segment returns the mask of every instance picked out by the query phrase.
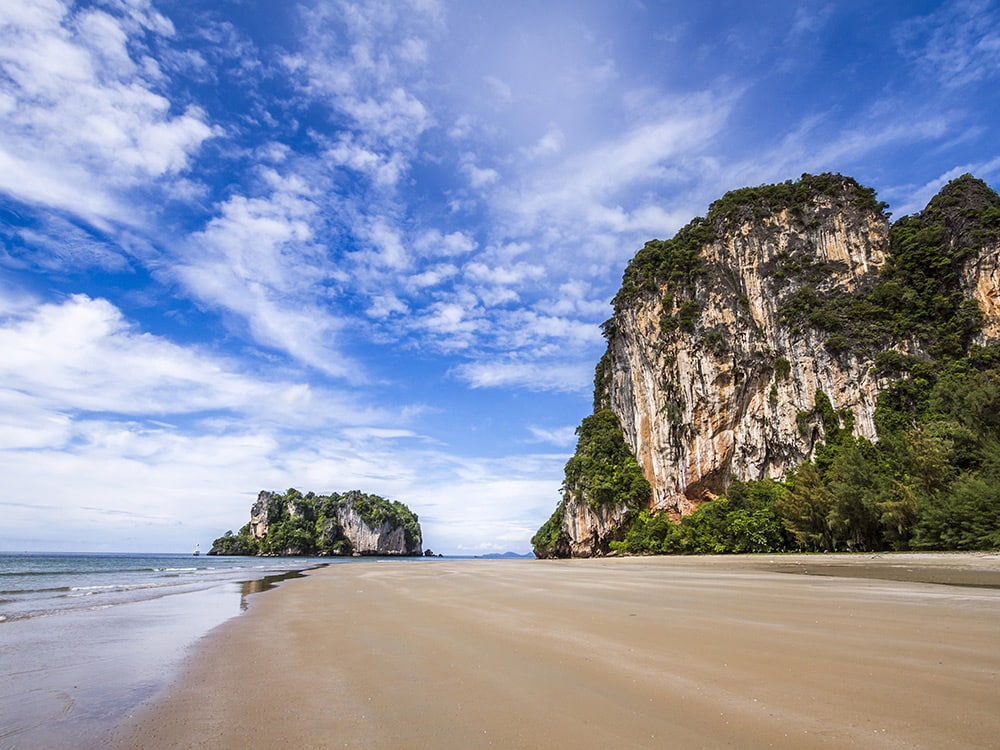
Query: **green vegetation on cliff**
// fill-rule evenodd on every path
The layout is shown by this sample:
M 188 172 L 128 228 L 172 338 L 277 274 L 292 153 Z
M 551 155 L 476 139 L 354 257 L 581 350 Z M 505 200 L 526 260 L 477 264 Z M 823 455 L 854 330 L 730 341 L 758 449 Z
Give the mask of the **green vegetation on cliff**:
M 651 489 L 630 449 L 625 442 L 618 418 L 609 410 L 605 409 L 585 418 L 577 430 L 578 440 L 576 451 L 566 464 L 564 490 L 576 493 L 594 508 L 612 504 L 623 504 L 633 507 L 648 501 L 651 495 Z
M 651 498 L 651 488 L 636 460 L 625 442 L 618 418 L 609 409 L 601 409 L 584 419 L 577 430 L 578 440 L 576 452 L 566 464 L 562 501 L 552 515 L 531 540 L 536 557 L 563 556 L 568 552 L 564 548 L 566 541 L 562 526 L 564 509 L 570 498 L 578 498 L 595 510 L 605 507 L 623 505 L 635 511 Z
M 568 542 L 568 537 L 563 526 L 566 501 L 565 496 L 551 515 L 532 537 L 531 542 L 534 554 L 537 558 L 558 557 L 564 557 L 569 555 Z
M 700 255 L 701 248 L 715 237 L 710 219 L 698 217 L 684 227 L 671 239 L 666 241 L 650 240 L 634 257 L 624 272 L 622 286 L 614 300 L 616 312 L 642 294 L 656 293 L 664 286 L 668 295 L 686 294 L 689 298 L 694 292 L 694 284 L 704 270 Z
M 897 343 L 915 341 L 933 358 L 962 356 L 981 326 L 981 313 L 973 300 L 966 299 L 961 288 L 960 268 L 984 246 L 1000 240 L 1000 197 L 984 183 L 968 174 L 949 182 L 921 214 L 901 218 L 891 227 L 891 252 L 876 284 L 851 295 L 839 290 L 821 291 L 811 284 L 796 289 L 778 311 L 781 322 L 794 330 L 810 327 L 827 332 L 835 348 L 856 350 L 861 355 L 873 356 Z
M 775 507 L 775 500 L 781 496 L 783 487 L 772 481 L 743 483 L 735 482 L 730 486 L 728 495 L 704 504 L 694 513 L 683 518 L 679 524 L 672 521 L 666 513 L 643 510 L 636 517 L 622 540 L 611 542 L 611 548 L 617 552 L 647 554 L 691 554 L 758 553 L 781 551 L 789 548 L 789 536 Z
M 241 528 L 236 535 L 231 530 L 214 541 L 210 554 L 231 555 L 349 555 L 355 552 L 370 553 L 370 550 L 355 550 L 341 523 L 340 518 L 345 512 L 353 512 L 374 532 L 385 524 L 392 528 L 403 528 L 405 547 L 399 554 L 420 554 L 421 534 L 418 517 L 405 504 L 355 490 L 341 494 L 317 495 L 311 492 L 304 495 L 296 489 L 289 489 L 283 494 L 263 492 L 251 510 L 252 521 Z M 254 534 L 254 523 L 266 532 L 261 537 Z
M 688 330 L 698 309 L 692 305 L 696 282 L 706 271 L 701 256 L 701 249 L 726 231 L 744 223 L 758 221 L 786 210 L 799 213 L 823 197 L 836 208 L 850 207 L 882 214 L 888 205 L 878 201 L 874 190 L 860 185 L 853 179 L 839 174 L 825 173 L 819 175 L 803 174 L 799 180 L 734 190 L 712 203 L 706 217 L 697 217 L 684 227 L 670 240 L 650 240 L 636 254 L 625 269 L 621 288 L 613 300 L 616 315 L 641 296 L 663 292 L 669 303 L 664 306 L 670 308 L 675 299 L 680 308 L 677 325 Z M 809 273 L 822 272 L 821 268 L 809 267 Z
M 826 198 L 836 210 L 851 207 L 860 210 L 883 214 L 889 205 L 878 200 L 875 189 L 860 185 L 855 179 L 835 173 L 826 173 L 815 175 L 804 173 L 799 180 L 737 189 L 729 192 L 710 206 L 708 216 L 710 221 L 731 225 L 757 221 L 787 210 L 799 214 L 820 198 Z

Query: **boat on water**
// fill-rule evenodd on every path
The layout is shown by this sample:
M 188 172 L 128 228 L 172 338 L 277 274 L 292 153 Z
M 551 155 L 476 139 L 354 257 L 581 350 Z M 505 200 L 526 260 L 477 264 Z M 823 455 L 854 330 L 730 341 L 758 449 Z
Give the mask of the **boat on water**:
M 196 545 L 196 547 L 193 552 L 193 556 L 198 556 L 201 554 L 200 551 L 200 545 Z

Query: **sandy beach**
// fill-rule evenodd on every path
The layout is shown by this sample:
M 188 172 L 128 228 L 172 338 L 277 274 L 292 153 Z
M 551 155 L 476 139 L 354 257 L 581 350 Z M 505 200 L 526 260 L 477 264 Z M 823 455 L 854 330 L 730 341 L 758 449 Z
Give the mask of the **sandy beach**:
M 250 599 L 250 611 L 221 625 L 198 643 L 174 684 L 115 728 L 105 745 L 117 748 L 621 748 L 996 748 L 1000 739 L 1000 555 L 922 555 L 641 558 L 563 561 L 416 560 L 330 566 Z

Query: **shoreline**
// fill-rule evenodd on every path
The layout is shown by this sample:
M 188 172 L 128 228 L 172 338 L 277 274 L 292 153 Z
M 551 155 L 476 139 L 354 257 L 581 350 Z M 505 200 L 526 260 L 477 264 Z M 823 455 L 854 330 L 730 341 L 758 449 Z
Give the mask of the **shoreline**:
M 179 673 L 184 660 L 205 634 L 243 614 L 255 593 L 268 590 L 317 564 L 304 559 L 301 566 L 208 570 L 204 581 L 194 575 L 179 585 L 144 585 L 133 580 L 118 593 L 117 585 L 94 586 L 101 594 L 79 597 L 75 608 L 32 613 L 0 623 L 0 669 L 9 677 L 0 688 L 0 750 L 41 747 L 101 748 L 101 737 L 137 707 L 164 689 Z M 116 572 L 109 580 L 124 580 Z M 130 555 L 119 555 L 116 560 L 128 559 Z M 147 556 L 137 556 L 143 564 Z
M 629 557 L 558 561 L 430 559 L 418 564 L 387 560 L 365 566 L 332 566 L 312 571 L 251 602 L 247 613 L 216 628 L 195 644 L 171 685 L 111 731 L 103 746 L 115 748 L 396 747 L 787 747 L 990 747 L 1000 733 L 1000 555 L 988 553 L 849 555 L 777 555 L 713 557 Z

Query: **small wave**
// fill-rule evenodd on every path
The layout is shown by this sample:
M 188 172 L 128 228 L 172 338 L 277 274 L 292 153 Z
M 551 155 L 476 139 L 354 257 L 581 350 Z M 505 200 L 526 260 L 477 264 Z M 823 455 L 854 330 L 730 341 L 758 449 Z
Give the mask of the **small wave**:
M 38 610 L 32 610 L 17 614 L 12 614 L 0 615 L 0 623 L 10 623 L 67 614 L 79 611 L 96 611 L 112 608 L 115 604 L 101 603 L 95 603 L 93 605 L 68 609 L 62 607 Z
M 11 577 L 39 577 L 62 576 L 97 575 L 119 574 L 126 573 L 145 573 L 161 571 L 170 569 L 168 568 L 130 567 L 96 568 L 80 567 L 76 568 L 45 570 L 28 570 L 0 571 L 0 579 Z M 181 570 L 194 570 L 194 568 L 182 568 Z
M 69 575 L 78 574 L 80 570 L 48 570 L 40 571 L 25 570 L 21 571 L 6 571 L 0 572 L 0 578 L 7 577 L 27 577 L 40 576 Z
M 81 586 L 69 587 L 65 589 L 70 597 L 76 597 L 104 593 L 118 593 L 158 588 L 162 588 L 164 584 L 150 583 L 142 583 L 128 584 L 121 583 L 117 584 L 113 584 L 94 586 Z
M 29 589 L 0 590 L 0 595 L 10 596 L 13 595 L 19 595 L 43 593 L 66 592 L 70 591 L 72 589 L 66 585 L 61 587 L 57 587 Z

